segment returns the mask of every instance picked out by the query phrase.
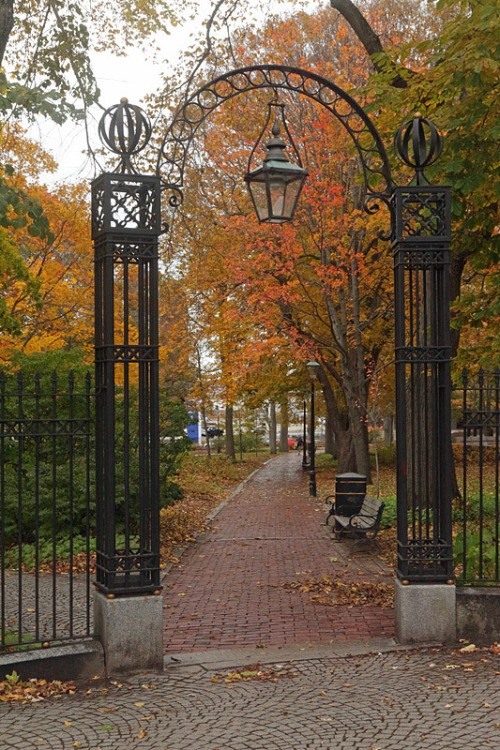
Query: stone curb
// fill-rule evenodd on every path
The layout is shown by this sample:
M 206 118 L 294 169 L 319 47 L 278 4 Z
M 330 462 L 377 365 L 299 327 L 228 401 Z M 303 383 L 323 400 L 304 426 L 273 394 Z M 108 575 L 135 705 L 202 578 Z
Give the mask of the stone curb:
M 15 670 L 23 680 L 33 678 L 52 680 L 72 680 L 85 681 L 104 674 L 104 654 L 102 645 L 98 639 L 83 639 L 54 645 L 47 649 L 42 648 L 20 651 L 4 654 L 0 658 L 0 680 Z
M 209 671 L 239 667 L 254 663 L 264 664 L 287 663 L 316 660 L 323 660 L 354 657 L 395 652 L 405 652 L 424 651 L 431 648 L 443 648 L 441 643 L 428 643 L 410 646 L 399 645 L 392 637 L 368 640 L 326 644 L 298 644 L 291 646 L 272 646 L 263 648 L 252 646 L 241 648 L 164 655 L 164 669 L 168 672 L 173 670 L 197 667 Z

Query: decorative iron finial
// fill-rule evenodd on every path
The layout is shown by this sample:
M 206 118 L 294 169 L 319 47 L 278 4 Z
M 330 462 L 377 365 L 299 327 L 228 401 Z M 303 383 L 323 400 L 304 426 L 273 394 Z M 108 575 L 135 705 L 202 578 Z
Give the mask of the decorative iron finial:
M 123 97 L 118 105 L 114 105 L 105 111 L 99 123 L 99 135 L 102 142 L 113 153 L 119 154 L 121 158 L 120 171 L 126 173 L 136 173 L 131 161 L 131 156 L 140 152 L 146 147 L 150 139 L 152 130 L 149 119 L 143 110 L 138 106 L 130 104 L 127 98 Z
M 424 175 L 424 169 L 437 160 L 442 150 L 442 139 L 434 123 L 417 112 L 412 120 L 405 122 L 398 131 L 395 138 L 395 144 L 400 157 L 405 164 L 416 169 L 416 184 L 421 185 L 427 181 Z

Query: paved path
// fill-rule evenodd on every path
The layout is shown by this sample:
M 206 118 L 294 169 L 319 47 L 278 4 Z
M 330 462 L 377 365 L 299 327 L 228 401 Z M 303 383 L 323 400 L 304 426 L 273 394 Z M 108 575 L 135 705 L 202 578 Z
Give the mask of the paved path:
M 293 662 L 272 665 L 282 676 L 276 679 L 234 683 L 212 681 L 215 676 L 227 674 L 227 665 L 195 665 L 168 669 L 163 675 L 143 675 L 102 688 L 91 686 L 89 694 L 84 691 L 32 705 L 0 705 L 0 750 L 197 750 L 491 750 L 500 747 L 500 724 L 499 657 L 489 653 L 454 654 L 444 651 L 399 652 L 332 658 L 331 653 L 305 659 L 298 650 L 282 654 L 286 658 L 298 657 Z M 233 663 L 243 663 L 235 653 Z
M 445 649 L 397 649 L 392 638 L 392 611 L 366 607 L 326 607 L 311 603 L 308 592 L 296 593 L 281 585 L 308 576 L 336 575 L 339 580 L 386 580 L 392 577 L 373 554 L 349 557 L 350 544 L 334 544 L 320 523 L 325 516 L 307 496 L 307 486 L 294 455 L 284 455 L 258 472 L 218 515 L 212 532 L 201 537 L 182 557 L 182 564 L 165 576 L 166 648 L 165 671 L 102 684 L 92 683 L 75 693 L 29 705 L 0 703 L 0 750 L 265 750 L 489 750 L 500 747 L 500 657 L 492 649 L 462 653 Z M 256 680 L 228 678 L 235 671 L 259 673 Z
M 308 496 L 307 482 L 296 453 L 277 456 L 257 472 L 218 514 L 212 524 L 212 530 L 199 538 L 183 555 L 180 564 L 166 575 L 164 581 L 164 640 L 166 654 L 244 646 L 342 642 L 393 635 L 393 610 L 369 606 L 326 606 L 313 603 L 308 592 L 300 592 L 283 586 L 308 578 L 318 580 L 327 575 L 335 580 L 392 582 L 392 573 L 378 558 L 373 548 L 351 556 L 352 543 L 348 541 L 337 542 L 330 540 L 330 533 L 323 525 L 325 514 L 318 502 Z

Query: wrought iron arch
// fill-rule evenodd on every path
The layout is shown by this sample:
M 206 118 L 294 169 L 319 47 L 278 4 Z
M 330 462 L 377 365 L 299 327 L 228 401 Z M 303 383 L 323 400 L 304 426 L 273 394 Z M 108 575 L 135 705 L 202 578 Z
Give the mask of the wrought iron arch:
M 209 114 L 221 105 L 239 95 L 253 91 L 265 89 L 281 90 L 298 93 L 322 105 L 343 125 L 357 149 L 362 167 L 366 193 L 365 205 L 369 212 L 377 210 L 376 199 L 388 202 L 392 193 L 393 186 L 389 161 L 383 142 L 375 126 L 363 108 L 346 92 L 334 83 L 315 73 L 291 66 L 275 65 L 259 65 L 232 70 L 204 85 L 188 98 L 177 110 L 161 144 L 157 166 L 157 174 L 161 179 L 163 191 L 170 192 L 168 200 L 170 207 L 178 207 L 183 201 L 184 172 L 189 148 L 199 128 Z

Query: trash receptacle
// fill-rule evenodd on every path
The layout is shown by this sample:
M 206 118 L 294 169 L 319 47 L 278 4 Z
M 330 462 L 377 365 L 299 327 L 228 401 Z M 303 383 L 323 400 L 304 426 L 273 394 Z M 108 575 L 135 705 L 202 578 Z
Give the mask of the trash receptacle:
M 366 476 L 355 473 L 345 473 L 336 476 L 335 485 L 335 514 L 345 516 L 351 516 L 359 512 L 366 494 Z

